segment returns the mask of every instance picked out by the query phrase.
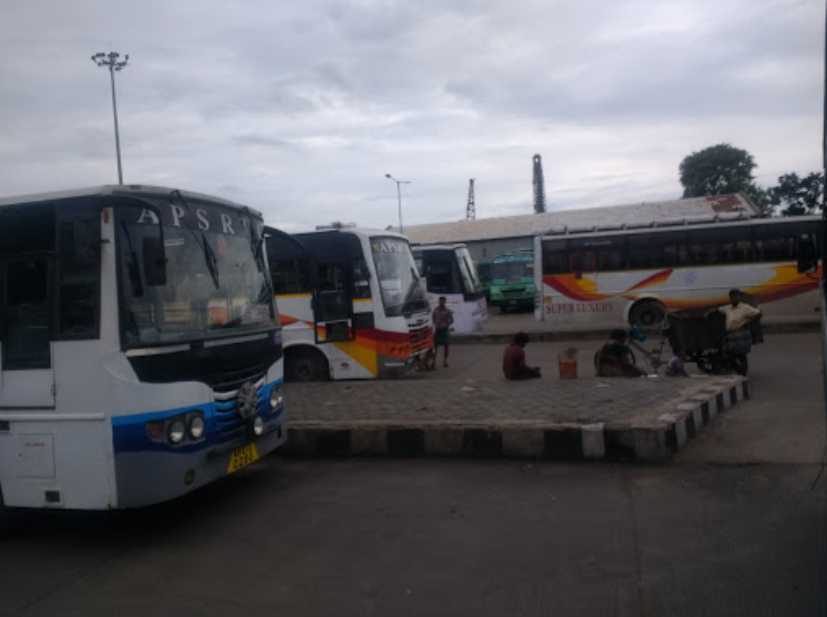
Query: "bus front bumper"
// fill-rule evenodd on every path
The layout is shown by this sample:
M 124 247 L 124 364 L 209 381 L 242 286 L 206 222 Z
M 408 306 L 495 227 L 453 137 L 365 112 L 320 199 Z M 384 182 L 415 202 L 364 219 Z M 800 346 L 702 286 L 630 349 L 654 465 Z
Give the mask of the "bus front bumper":
M 257 437 L 247 436 L 223 443 L 213 444 L 191 451 L 152 450 L 117 452 L 115 456 L 115 467 L 117 487 L 117 508 L 136 508 L 171 500 L 233 473 L 263 458 L 286 442 L 287 430 L 283 422 L 284 413 L 277 418 L 268 423 L 264 433 Z

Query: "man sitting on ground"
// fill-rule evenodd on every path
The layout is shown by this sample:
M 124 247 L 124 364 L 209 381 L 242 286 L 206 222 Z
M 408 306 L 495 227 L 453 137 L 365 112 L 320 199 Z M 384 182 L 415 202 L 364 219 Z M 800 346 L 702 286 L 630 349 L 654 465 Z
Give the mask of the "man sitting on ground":
M 522 380 L 534 378 L 538 378 L 541 376 L 539 367 L 530 367 L 526 365 L 524 348 L 529 341 L 528 335 L 523 332 L 518 332 L 514 337 L 512 343 L 507 346 L 504 352 L 503 359 L 503 372 L 507 380 Z
M 623 329 L 616 329 L 611 332 L 609 341 L 597 352 L 596 359 L 597 377 L 640 377 L 646 373 L 636 366 L 633 353 L 626 343 L 627 335 Z

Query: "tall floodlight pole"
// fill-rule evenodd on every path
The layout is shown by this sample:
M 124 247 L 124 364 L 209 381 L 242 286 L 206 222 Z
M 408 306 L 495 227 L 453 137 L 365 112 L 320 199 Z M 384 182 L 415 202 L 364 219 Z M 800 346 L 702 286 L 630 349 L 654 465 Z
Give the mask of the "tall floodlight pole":
M 110 75 L 112 104 L 113 110 L 118 180 L 118 184 L 123 184 L 123 179 L 119 135 L 119 131 L 117 110 L 114 72 L 119 72 L 128 64 L 129 56 L 127 53 L 122 60 L 119 60 L 120 54 L 114 51 L 111 51 L 107 54 L 99 52 L 91 56 L 91 60 L 99 67 L 107 67 Z
M 402 218 L 401 186 L 403 184 L 409 184 L 413 181 L 403 180 L 399 180 L 395 178 L 390 174 L 386 172 L 385 177 L 396 183 L 397 190 L 398 204 L 399 234 L 404 233 Z

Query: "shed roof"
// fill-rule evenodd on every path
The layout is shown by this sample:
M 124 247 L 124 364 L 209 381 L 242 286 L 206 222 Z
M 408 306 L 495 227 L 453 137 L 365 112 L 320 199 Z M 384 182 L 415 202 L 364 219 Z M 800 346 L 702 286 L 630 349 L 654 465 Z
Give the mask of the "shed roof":
M 405 227 L 405 235 L 415 244 L 452 243 L 491 240 L 506 238 L 530 237 L 564 227 L 573 228 L 612 227 L 657 223 L 682 219 L 709 218 L 721 215 L 757 216 L 759 212 L 747 198 L 740 194 L 725 195 L 631 204 L 605 207 L 553 211 L 540 214 L 532 214 L 443 223 L 426 224 Z

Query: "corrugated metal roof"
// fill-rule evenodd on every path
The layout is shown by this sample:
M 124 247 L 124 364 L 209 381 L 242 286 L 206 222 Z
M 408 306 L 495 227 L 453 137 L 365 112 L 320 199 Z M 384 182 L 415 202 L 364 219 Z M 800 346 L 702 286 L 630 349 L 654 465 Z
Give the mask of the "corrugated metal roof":
M 681 219 L 693 219 L 736 214 L 754 216 L 759 214 L 753 204 L 741 194 L 727 195 L 621 205 L 605 207 L 552 211 L 540 214 L 533 214 L 411 226 L 405 228 L 405 234 L 412 242 L 421 244 L 452 243 L 532 236 L 558 230 L 579 228 L 590 229 L 596 227 L 600 229 L 621 228 L 619 226 L 648 225 Z

